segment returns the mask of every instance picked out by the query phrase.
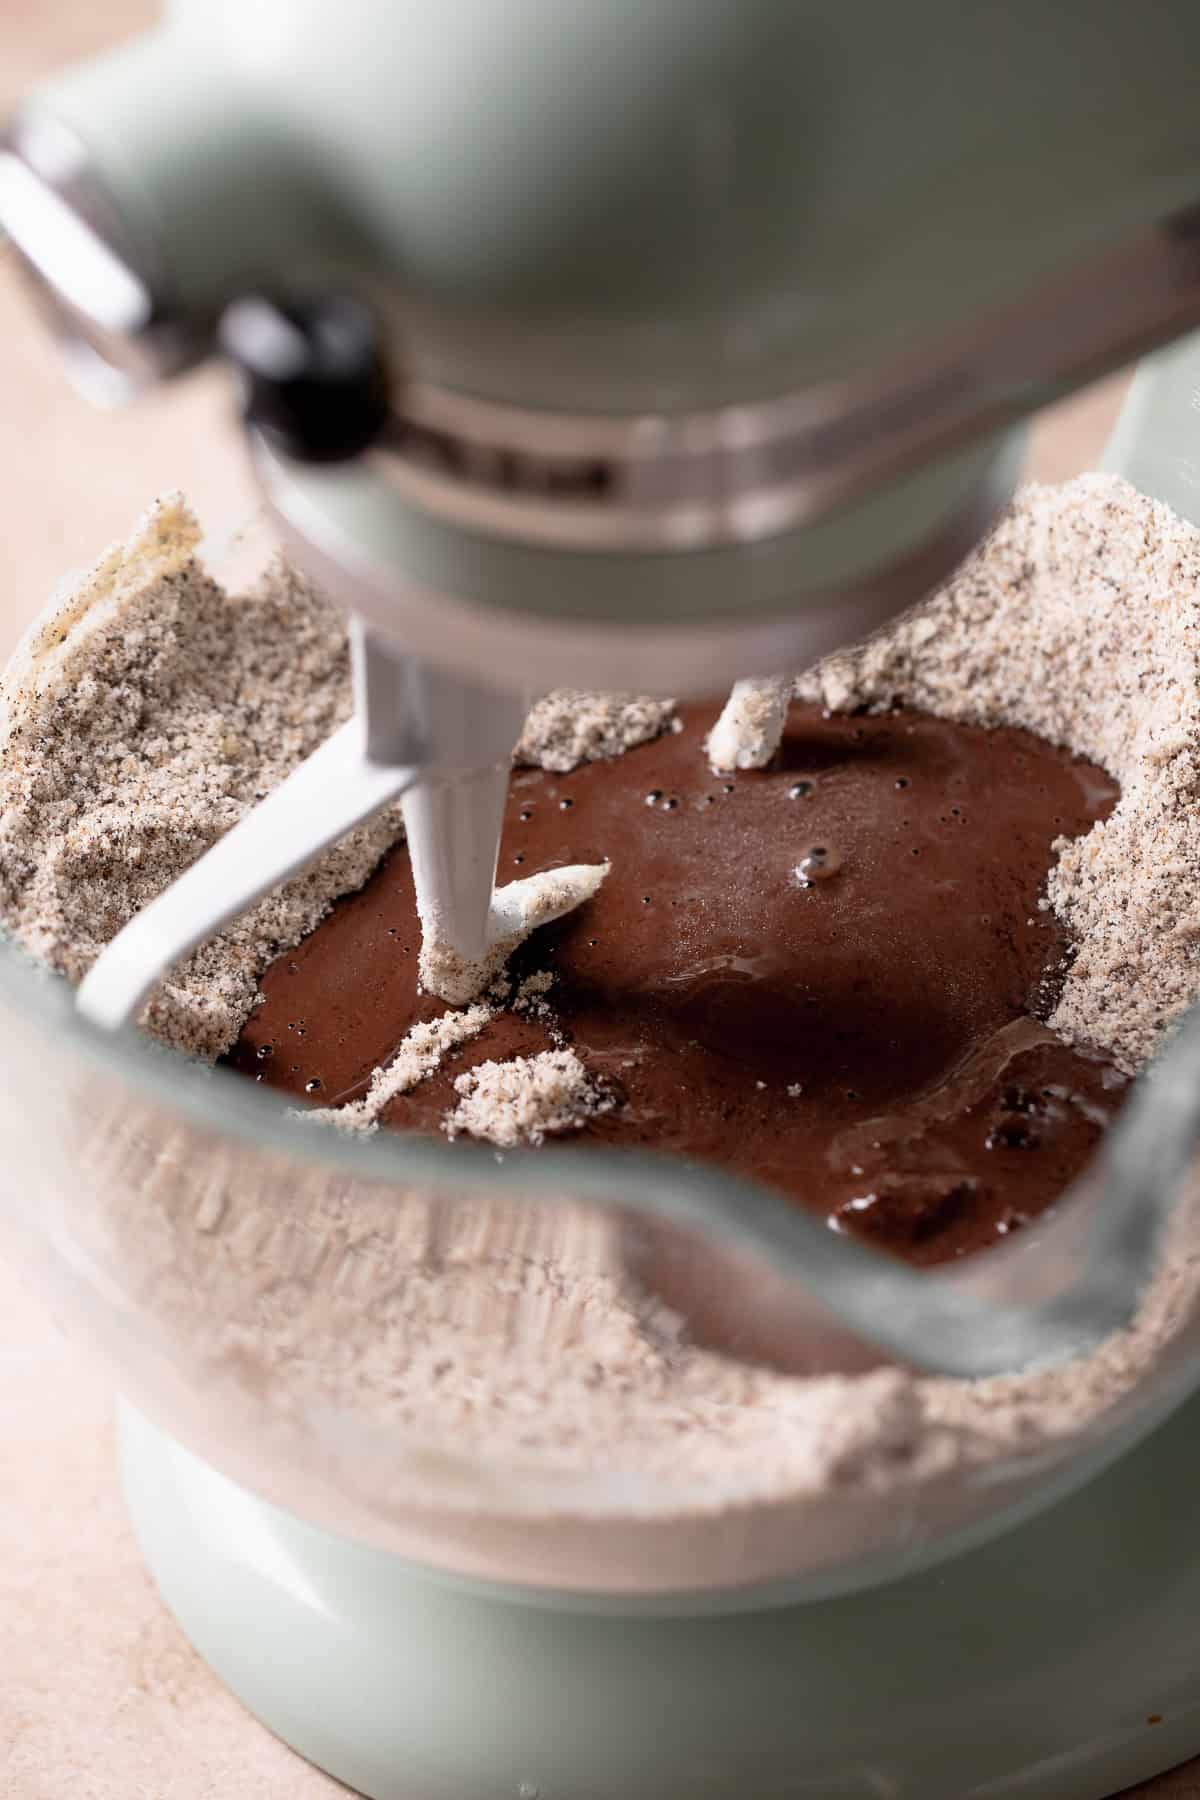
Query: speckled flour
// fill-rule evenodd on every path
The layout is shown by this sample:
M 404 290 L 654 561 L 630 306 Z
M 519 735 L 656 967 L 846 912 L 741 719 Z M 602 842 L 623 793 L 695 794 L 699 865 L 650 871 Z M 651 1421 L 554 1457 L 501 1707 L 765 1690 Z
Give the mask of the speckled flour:
M 650 740 L 669 729 L 679 729 L 673 701 L 627 695 L 556 689 L 533 704 L 514 754 L 515 761 L 556 773 L 566 773 L 584 762 L 609 759 Z
M 251 592 L 230 597 L 208 576 L 195 555 L 199 534 L 194 518 L 176 496 L 155 504 L 127 544 L 111 549 L 90 574 L 34 624 L 5 671 L 0 721 L 0 919 L 34 956 L 78 983 L 108 939 L 341 723 L 351 709 L 348 650 L 342 618 L 283 562 L 274 563 Z M 402 829 L 397 806 L 357 829 L 309 869 L 263 900 L 171 972 L 151 997 L 140 1022 L 164 1043 L 212 1059 L 232 1045 L 255 999 L 259 974 L 276 954 L 295 945 L 320 922 L 337 896 L 360 886 Z
M 1085 1360 L 1032 1374 L 968 1385 L 887 1368 L 856 1376 L 786 1377 L 695 1348 L 669 1313 L 626 1275 L 614 1226 L 500 1202 L 452 1208 L 421 1194 L 304 1175 L 285 1199 L 254 1189 L 233 1153 L 200 1172 L 167 1146 L 150 1166 L 135 1120 L 119 1118 L 96 1134 L 98 1230 L 117 1245 L 139 1303 L 200 1344 L 209 1367 L 266 1399 L 275 1415 L 357 1417 L 437 1451 L 582 1474 L 618 1467 L 646 1478 L 635 1504 L 668 1522 L 822 1495 L 837 1503 L 951 1481 L 1011 1455 L 1038 1457 L 1124 1395 L 1200 1305 L 1196 1194 L 1180 1213 L 1169 1255 L 1134 1324 Z M 1112 817 L 1060 851 L 1047 896 L 1078 945 L 1052 1024 L 1137 1068 L 1200 985 L 1200 534 L 1111 477 L 1089 476 L 1060 489 L 1027 488 L 987 542 L 938 596 L 870 644 L 799 678 L 798 691 L 836 708 L 903 701 L 964 722 L 1022 725 L 1103 764 L 1122 784 Z M 345 713 L 344 643 L 328 611 L 278 569 L 259 595 L 228 601 L 195 567 L 180 514 L 161 513 L 139 540 L 61 612 L 8 682 L 15 723 L 3 758 L 0 911 L 32 951 L 77 980 L 131 901 L 167 879 L 181 822 L 194 854 Z M 392 821 L 283 915 L 254 916 L 181 970 L 147 1021 L 169 1038 L 211 1053 L 227 1040 L 269 954 L 363 875 L 396 827 Z M 609 756 L 670 726 L 672 713 L 649 702 L 555 695 L 536 709 L 520 753 L 559 770 L 586 755 Z M 539 1129 L 528 1076 L 557 1120 L 572 1093 L 570 1066 L 526 1072 L 494 1067 L 459 1095 L 467 1110 L 485 1086 L 518 1139 Z M 761 764 L 781 710 L 777 684 L 742 684 L 716 749 L 731 767 Z M 75 709 L 50 756 L 32 719 L 40 655 L 52 655 L 46 689 Z M 378 1082 L 418 1080 L 444 1029 L 471 1031 L 467 1012 L 381 1072 Z M 206 687 L 184 645 L 195 632 L 239 679 Z M 116 627 L 96 630 L 87 594 L 115 580 Z M 248 643 L 270 621 L 302 632 L 301 675 L 293 671 L 294 644 Z M 162 798 L 171 781 L 205 806 L 199 823 Z M 146 825 L 131 823 L 126 784 L 148 783 Z M 282 732 L 266 761 L 255 733 L 267 710 Z M 629 1486 L 622 1497 L 580 1499 L 584 1511 L 634 1506 Z
M 443 1128 L 451 1139 L 464 1134 L 505 1147 L 541 1145 L 547 1136 L 581 1129 L 588 1119 L 613 1108 L 615 1101 L 598 1083 L 575 1052 L 568 1048 L 557 1048 L 529 1057 L 516 1057 L 503 1061 L 486 1061 L 456 1078 L 454 1085 L 459 1100 L 443 1121 Z

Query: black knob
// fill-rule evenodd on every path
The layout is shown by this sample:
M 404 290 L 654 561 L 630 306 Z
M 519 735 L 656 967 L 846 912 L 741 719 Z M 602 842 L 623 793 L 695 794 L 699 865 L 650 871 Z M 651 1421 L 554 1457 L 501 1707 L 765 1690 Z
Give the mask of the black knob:
M 246 423 L 260 431 L 273 447 L 291 458 L 323 464 L 348 460 L 366 450 L 381 433 L 390 411 L 387 374 L 371 315 L 360 303 L 342 297 L 318 297 L 284 302 L 250 295 L 231 304 L 222 316 L 219 333 L 222 348 L 241 374 L 244 389 L 243 414 Z

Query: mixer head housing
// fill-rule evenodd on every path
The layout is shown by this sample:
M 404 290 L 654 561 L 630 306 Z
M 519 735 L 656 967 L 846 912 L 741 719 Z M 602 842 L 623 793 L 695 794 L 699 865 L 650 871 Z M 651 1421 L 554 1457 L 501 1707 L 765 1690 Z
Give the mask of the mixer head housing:
M 357 613 L 416 653 L 514 688 L 556 683 L 711 689 L 734 673 L 799 665 L 868 630 L 944 576 L 1003 504 L 1017 465 L 1009 428 L 1044 401 L 1200 321 L 1200 131 L 1187 75 L 1200 48 L 1200 17 L 1183 2 L 1142 12 L 1112 0 L 1047 21 L 1032 4 L 969 12 L 939 0 L 897 14 L 875 5 L 775 7 L 770 0 L 622 0 L 598 11 L 555 0 L 396 10 L 364 0 L 296 0 L 263 8 L 191 0 L 149 36 L 64 75 L 28 101 L 0 162 L 0 216 L 85 370 L 108 385 L 173 372 L 214 348 L 221 314 L 251 293 L 285 322 L 316 296 L 354 297 L 373 317 L 380 372 L 369 431 L 322 433 L 319 463 L 288 430 L 255 430 L 258 470 L 291 546 Z M 263 371 L 245 356 L 263 424 Z

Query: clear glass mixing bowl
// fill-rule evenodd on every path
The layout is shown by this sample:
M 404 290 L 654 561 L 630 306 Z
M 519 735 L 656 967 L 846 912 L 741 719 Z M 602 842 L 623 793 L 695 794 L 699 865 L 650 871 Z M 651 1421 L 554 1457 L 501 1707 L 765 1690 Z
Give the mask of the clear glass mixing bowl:
M 68 1327 L 96 1345 L 131 1403 L 226 1474 L 306 1520 L 430 1566 L 538 1590 L 732 1604 L 749 1589 L 781 1596 L 834 1591 L 910 1569 L 997 1528 L 1079 1482 L 1147 1430 L 1194 1385 L 1200 1362 L 1200 1276 L 1187 1268 L 1188 1243 L 1200 1243 L 1200 1171 L 1191 1162 L 1200 1122 L 1200 1020 L 1186 1026 L 1126 1107 L 1095 1166 L 1051 1217 L 952 1274 L 924 1274 L 872 1254 L 773 1194 L 713 1169 L 643 1154 L 554 1149 L 504 1153 L 383 1133 L 364 1139 L 298 1119 L 277 1096 L 225 1071 L 193 1064 L 130 1032 L 108 1038 L 77 1017 L 70 988 L 0 942 L 0 1138 L 7 1150 L 0 1233 Z M 1070 1358 L 1130 1319 L 1168 1233 L 1175 1233 L 1179 1280 L 1154 1301 L 1162 1354 L 1144 1356 L 1135 1337 L 1099 1370 L 1092 1416 L 974 1453 L 969 1435 L 916 1429 L 916 1408 L 952 1409 L 959 1389 L 914 1387 L 916 1369 L 970 1378 Z M 259 520 L 206 547 L 206 558 L 233 592 L 273 547 Z M 718 1400 L 671 1373 L 681 1330 L 725 1359 Z M 874 1382 L 878 1428 L 864 1436 L 847 1426 L 843 1389 L 796 1379 L 846 1372 Z M 622 1404 L 636 1369 L 644 1403 Z
M 580 1345 L 611 1371 L 624 1352 L 595 1306 L 617 1279 L 646 1278 L 672 1299 L 691 1291 L 697 1327 L 732 1352 L 806 1368 L 860 1368 L 887 1361 L 844 1321 L 946 1368 L 992 1367 L 1084 1340 L 1128 1312 L 1163 1230 L 1187 1227 L 1190 1151 L 1200 1119 L 1200 1033 L 1185 1030 L 1112 1134 L 1104 1160 L 1052 1223 L 952 1278 L 919 1274 L 848 1244 L 773 1196 L 710 1171 L 641 1155 L 444 1147 L 386 1132 L 365 1140 L 298 1120 L 275 1096 L 222 1070 L 195 1066 L 130 1034 L 108 1040 L 77 1018 L 69 989 L 9 946 L 0 951 L 0 1133 L 8 1151 L 3 1218 L 14 1251 L 71 1330 L 89 1335 L 136 1406 L 230 1476 L 300 1516 L 423 1563 L 508 1583 L 623 1595 L 714 1592 L 770 1583 L 821 1592 L 913 1567 L 1071 1486 L 1145 1430 L 1195 1382 L 1200 1331 L 1185 1283 L 1170 1346 L 1090 1425 L 968 1468 L 904 1470 L 901 1444 L 887 1482 L 853 1477 L 851 1446 L 841 1478 L 806 1493 L 768 1480 L 754 1394 L 692 1421 L 689 1453 L 646 1455 L 617 1410 L 599 1443 L 569 1441 L 570 1393 L 555 1405 L 556 1434 L 507 1422 L 502 1453 L 484 1452 L 463 1425 L 472 1406 L 526 1393 L 531 1368 L 553 1387 L 560 1366 L 579 1384 Z M 720 1484 L 703 1478 L 703 1431 L 747 1441 L 744 1462 L 722 1451 Z M 409 1381 L 415 1369 L 435 1403 L 412 1409 Z M 779 1432 L 788 1428 L 790 1387 L 775 1387 Z

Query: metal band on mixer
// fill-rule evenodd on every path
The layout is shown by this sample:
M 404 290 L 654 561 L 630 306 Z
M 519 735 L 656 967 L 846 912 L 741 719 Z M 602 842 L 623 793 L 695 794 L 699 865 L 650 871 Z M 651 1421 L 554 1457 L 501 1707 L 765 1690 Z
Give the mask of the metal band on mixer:
M 733 610 L 681 619 L 551 616 L 427 586 L 345 537 L 331 520 L 287 479 L 287 471 L 259 441 L 254 461 L 267 501 L 267 515 L 290 556 L 333 598 L 369 622 L 374 630 L 403 643 L 409 651 L 466 675 L 485 666 L 497 682 L 543 689 L 569 683 L 572 672 L 584 667 L 596 687 L 683 694 L 710 693 L 717 670 L 801 668 L 845 644 L 864 637 L 931 590 L 978 542 L 993 523 L 1010 490 L 989 480 L 970 490 L 933 533 L 862 576 L 835 587 L 809 592 L 764 614 Z
M 399 395 L 391 426 L 372 458 L 378 474 L 411 503 L 465 529 L 568 550 L 694 550 L 754 541 L 811 523 L 936 458 L 1025 417 L 1038 407 L 1200 323 L 1200 209 L 1177 217 L 973 322 L 968 328 L 857 377 L 773 399 L 703 412 L 636 416 L 566 415 L 500 405 L 439 387 L 413 384 Z
M 183 371 L 202 358 L 207 349 L 210 321 L 186 318 L 173 293 L 168 277 L 149 244 L 133 241 L 86 148 L 71 128 L 52 117 L 39 114 L 19 117 L 0 139 L 0 232 L 7 231 L 21 269 L 61 343 L 67 364 L 80 387 L 102 405 L 121 400 L 141 385 Z

